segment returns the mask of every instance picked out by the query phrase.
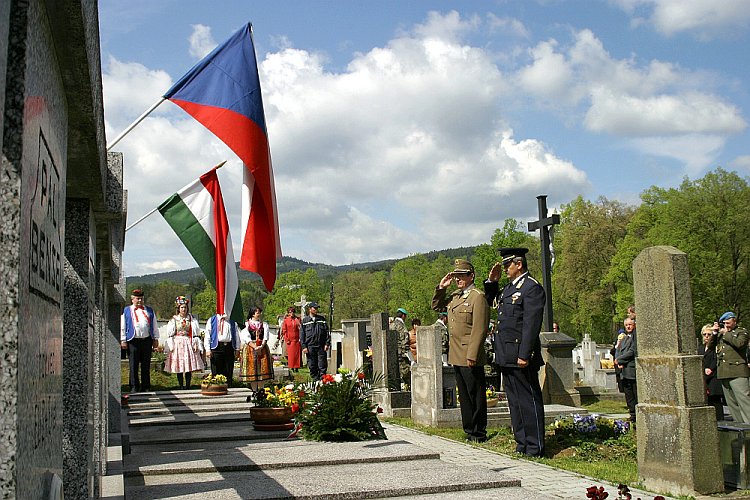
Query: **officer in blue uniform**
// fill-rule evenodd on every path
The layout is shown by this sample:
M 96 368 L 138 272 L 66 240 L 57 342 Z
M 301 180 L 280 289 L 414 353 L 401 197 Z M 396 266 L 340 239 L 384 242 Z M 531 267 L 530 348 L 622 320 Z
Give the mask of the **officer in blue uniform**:
M 542 456 L 544 448 L 544 409 L 541 389 L 538 376 L 539 369 L 543 364 L 539 334 L 541 329 L 545 300 L 544 288 L 528 274 L 526 258 L 527 248 L 502 248 L 500 252 L 503 261 L 494 265 L 484 286 L 488 303 L 498 311 L 498 320 L 493 342 L 496 363 L 501 371 L 510 411 L 517 452 L 530 456 Z M 498 283 L 502 269 L 506 274 L 510 282 L 501 290 Z

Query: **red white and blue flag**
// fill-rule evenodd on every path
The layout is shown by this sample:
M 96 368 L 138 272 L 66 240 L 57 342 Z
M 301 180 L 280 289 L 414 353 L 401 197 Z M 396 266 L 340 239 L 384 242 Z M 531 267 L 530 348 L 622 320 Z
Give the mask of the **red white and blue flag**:
M 276 262 L 281 256 L 281 252 L 272 166 L 255 51 L 249 22 L 187 72 L 164 96 L 179 106 L 207 128 L 232 149 L 244 163 L 242 211 L 242 244 L 240 267 L 259 274 L 267 290 L 272 291 L 276 276 Z

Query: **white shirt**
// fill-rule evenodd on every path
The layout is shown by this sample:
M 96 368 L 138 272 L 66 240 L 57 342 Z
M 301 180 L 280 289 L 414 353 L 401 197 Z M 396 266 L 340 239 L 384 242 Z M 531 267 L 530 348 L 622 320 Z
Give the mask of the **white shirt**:
M 204 346 L 207 352 L 211 350 L 211 321 L 217 321 L 217 337 L 219 343 L 232 341 L 231 330 L 231 325 L 229 320 L 226 315 L 220 315 L 210 318 L 206 323 L 206 330 L 204 338 Z
M 136 309 L 133 305 L 128 306 L 121 317 L 121 331 L 120 338 L 121 342 L 126 342 L 125 321 L 124 314 L 130 314 L 133 322 L 135 333 L 134 338 L 146 338 L 150 336 L 153 330 L 153 338 L 158 340 L 159 336 L 157 325 L 151 325 L 150 320 L 146 311 L 145 308 Z

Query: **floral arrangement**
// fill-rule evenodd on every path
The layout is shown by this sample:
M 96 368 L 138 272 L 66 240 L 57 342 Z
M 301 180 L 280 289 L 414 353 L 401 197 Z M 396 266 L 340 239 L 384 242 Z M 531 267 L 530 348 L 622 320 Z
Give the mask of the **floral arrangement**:
M 586 498 L 594 500 L 606 500 L 609 496 L 603 486 L 589 486 L 586 491 Z M 623 484 L 618 484 L 618 495 L 617 500 L 632 500 L 632 495 L 628 487 Z M 653 500 L 665 500 L 665 497 L 658 495 Z M 641 500 L 640 497 L 636 500 Z
M 255 391 L 249 396 L 248 401 L 254 403 L 255 407 L 270 408 L 290 407 L 293 413 L 298 413 L 300 406 L 300 398 L 304 398 L 306 393 L 303 387 L 298 387 L 293 384 L 288 384 L 284 386 L 270 384 Z
M 498 396 L 493 385 L 488 385 L 486 389 L 486 398 L 489 399 L 497 398 Z
M 219 374 L 213 376 L 210 374 L 205 375 L 202 380 L 202 385 L 222 385 L 227 384 L 227 377 L 223 375 Z
M 548 427 L 557 435 L 571 435 L 578 434 L 605 439 L 617 437 L 628 432 L 630 428 L 630 422 L 621 420 L 613 420 L 596 415 L 584 415 L 574 414 L 572 415 L 557 419 Z
M 367 377 L 361 369 L 354 372 L 344 369 L 339 369 L 336 375 L 324 374 L 321 381 L 307 386 L 308 390 L 300 398 L 300 410 L 295 419 L 295 430 L 293 434 L 300 433 L 306 439 L 317 441 L 358 441 L 372 439 L 386 439 L 385 433 L 377 415 L 383 410 L 371 401 L 370 396 L 375 388 L 383 384 L 383 376 Z

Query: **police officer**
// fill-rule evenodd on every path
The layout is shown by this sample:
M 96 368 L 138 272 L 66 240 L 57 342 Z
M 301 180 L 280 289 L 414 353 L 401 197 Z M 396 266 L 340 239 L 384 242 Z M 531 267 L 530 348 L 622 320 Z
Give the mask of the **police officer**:
M 501 371 L 510 411 L 517 452 L 530 456 L 542 456 L 544 447 L 544 409 L 541 389 L 538 377 L 539 368 L 543 365 L 539 335 L 541 329 L 545 299 L 543 287 L 528 274 L 526 258 L 527 248 L 503 248 L 499 251 L 503 261 L 494 265 L 484 286 L 487 302 L 497 308 L 498 320 L 493 342 L 496 363 Z M 510 282 L 500 291 L 498 282 L 503 268 Z
M 448 363 L 454 366 L 460 402 L 462 424 L 468 440 L 476 442 L 486 441 L 487 411 L 485 371 L 486 356 L 483 345 L 488 332 L 489 309 L 483 293 L 474 286 L 474 266 L 464 259 L 455 259 L 454 270 L 443 277 L 437 287 L 432 300 L 432 309 L 439 311 L 447 308 L 449 342 Z M 448 296 L 447 289 L 454 280 L 458 289 Z
M 319 306 L 318 302 L 312 302 L 308 305 L 309 309 L 309 314 L 302 319 L 300 331 L 300 342 L 303 352 L 307 357 L 308 364 L 310 375 L 313 381 L 320 380 L 327 370 L 327 353 L 330 349 L 331 345 L 331 336 L 325 318 L 317 313 Z

